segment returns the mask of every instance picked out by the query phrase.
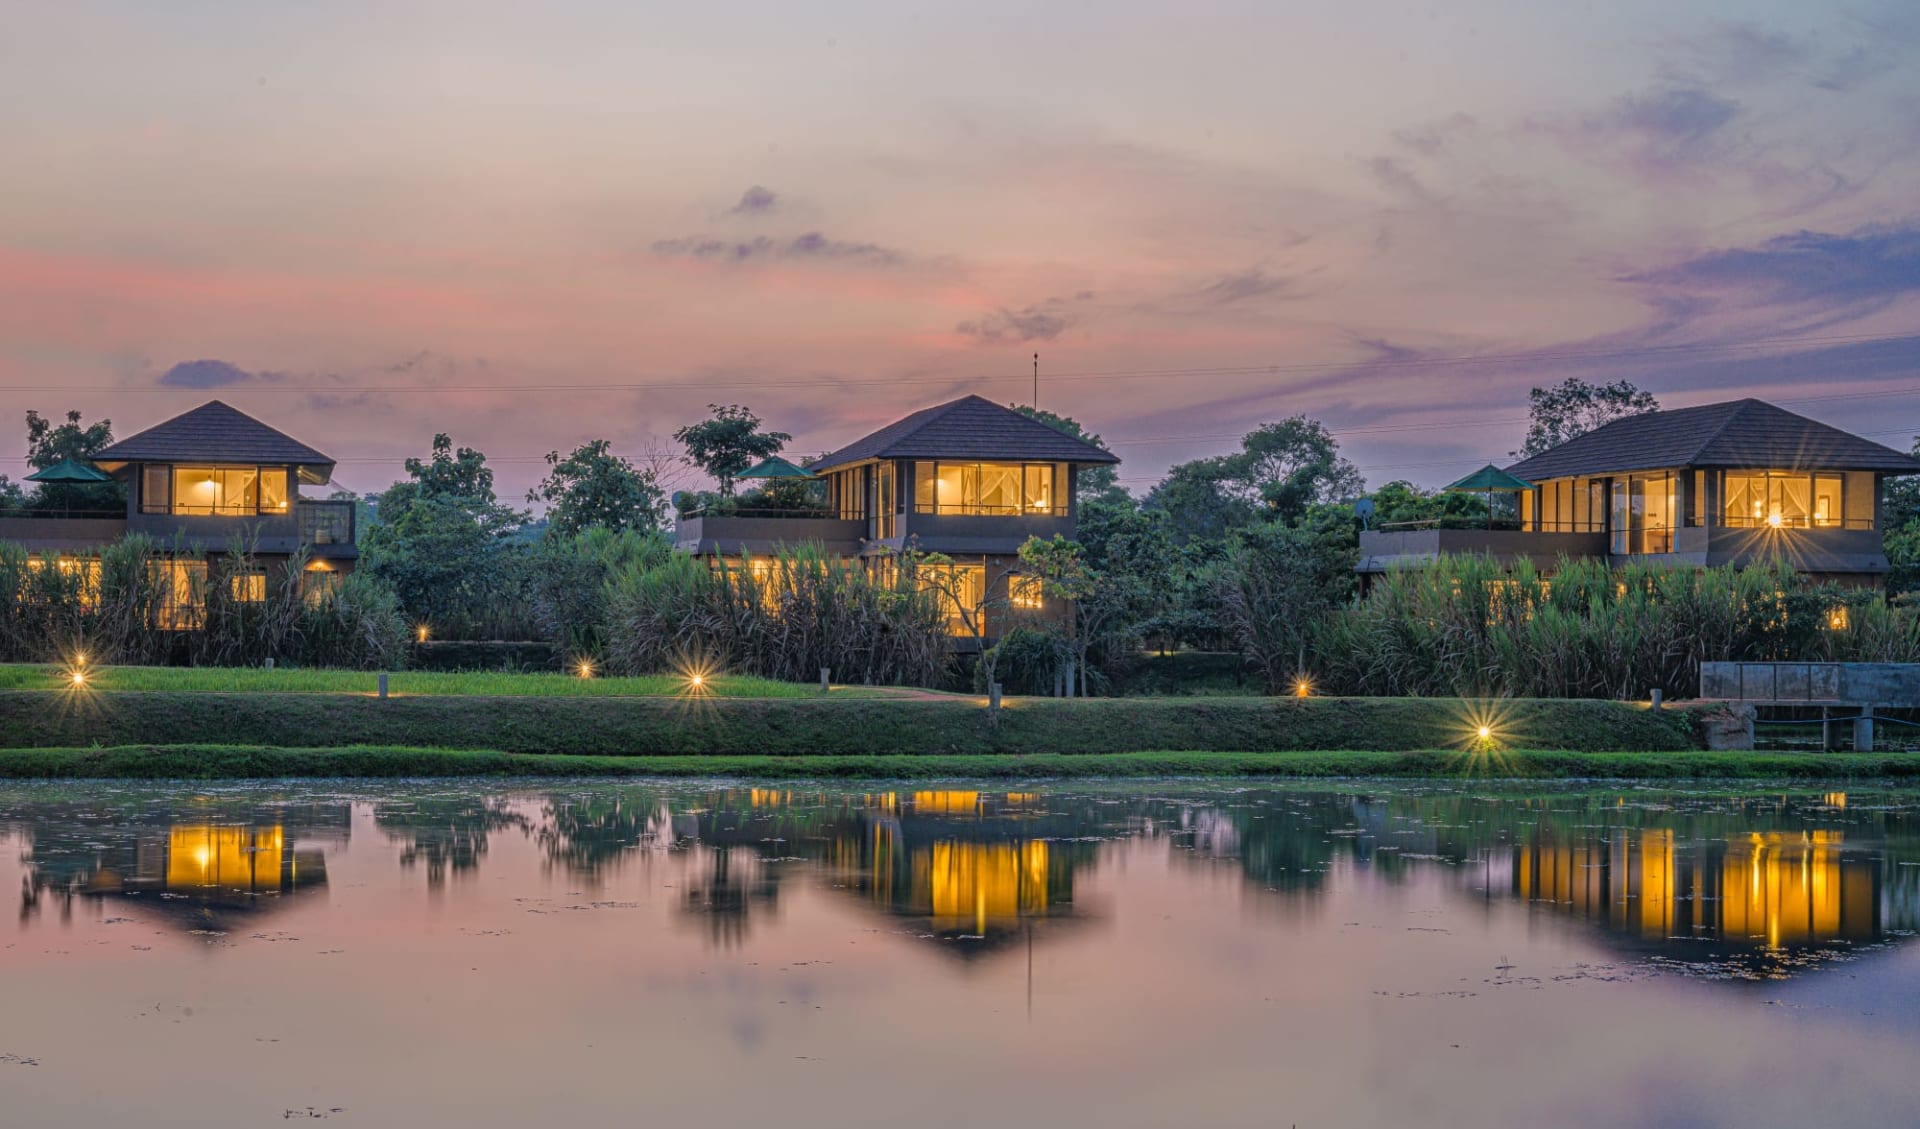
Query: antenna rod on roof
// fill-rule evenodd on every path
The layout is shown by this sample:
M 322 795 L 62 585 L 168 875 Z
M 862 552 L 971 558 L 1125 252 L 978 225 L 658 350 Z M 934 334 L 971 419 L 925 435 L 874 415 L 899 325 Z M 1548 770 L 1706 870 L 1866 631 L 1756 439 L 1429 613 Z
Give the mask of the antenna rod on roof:
M 1033 389 L 1032 406 L 1037 412 L 1038 402 L 1038 384 L 1039 352 L 1033 353 Z

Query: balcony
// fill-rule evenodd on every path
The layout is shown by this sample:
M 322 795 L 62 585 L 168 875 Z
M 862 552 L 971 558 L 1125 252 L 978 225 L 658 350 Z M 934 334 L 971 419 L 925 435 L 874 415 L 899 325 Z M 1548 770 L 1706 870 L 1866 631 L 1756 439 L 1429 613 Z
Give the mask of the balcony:
M 869 526 L 865 519 L 846 519 L 818 510 L 731 508 L 725 513 L 690 512 L 679 517 L 675 531 L 676 547 L 682 551 L 702 555 L 769 555 L 781 547 L 797 547 L 804 544 L 817 544 L 829 553 L 848 556 L 856 555 Z
M 1512 527 L 1502 528 L 1496 523 L 1495 527 L 1454 528 L 1423 524 L 1363 531 L 1359 537 L 1360 558 L 1356 568 L 1360 573 L 1380 573 L 1396 568 L 1421 566 L 1443 555 L 1488 555 L 1505 564 L 1527 559 L 1538 568 L 1551 569 L 1560 557 L 1605 557 L 1609 546 L 1604 532 L 1533 532 Z
M 313 500 L 301 499 L 295 503 L 300 544 L 311 549 L 317 557 L 346 557 L 355 555 L 355 503 L 350 500 Z

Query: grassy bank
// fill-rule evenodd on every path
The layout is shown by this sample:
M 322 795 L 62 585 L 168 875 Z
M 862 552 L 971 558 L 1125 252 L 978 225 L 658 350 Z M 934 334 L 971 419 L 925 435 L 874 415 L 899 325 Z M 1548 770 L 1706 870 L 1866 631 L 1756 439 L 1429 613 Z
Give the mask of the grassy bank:
M 894 755 L 629 757 L 510 754 L 496 751 L 392 747 L 302 748 L 218 745 L 138 746 L 104 748 L 0 750 L 0 778 L 222 779 L 310 777 L 382 778 L 452 776 L 601 776 L 901 779 L 951 777 L 983 778 L 1272 777 L 1288 778 L 1623 779 L 1690 780 L 1725 779 L 1920 779 L 1920 757 L 1876 754 L 1717 753 L 1701 752 L 1602 753 L 1510 751 L 1494 756 L 1467 756 L 1453 750 L 1372 751 L 1312 751 L 1265 753 L 1156 752 L 1096 755 Z
M 269 669 L 246 667 L 127 667 L 102 667 L 88 671 L 88 683 L 94 690 L 155 693 L 367 694 L 376 691 L 377 675 L 371 672 L 328 669 Z M 493 697 L 683 697 L 689 693 L 688 679 L 679 675 L 583 678 L 577 674 L 541 673 L 404 671 L 389 674 L 389 692 L 396 695 Z M 818 687 L 739 675 L 717 675 L 703 679 L 700 692 L 703 697 L 796 699 L 821 697 Z M 23 664 L 0 664 L 0 690 L 67 690 L 71 683 L 71 668 Z M 831 695 L 847 697 L 877 696 L 886 692 L 864 687 L 835 687 Z
M 365 694 L 123 692 L 0 691 L 0 748 L 45 748 L 136 745 L 368 746 L 499 750 L 506 753 L 606 756 L 718 755 L 1039 754 L 1090 755 L 1160 750 L 1259 753 L 1332 749 L 1402 751 L 1442 748 L 1548 748 L 1590 751 L 1686 750 L 1697 745 L 1692 716 L 1684 710 L 1653 711 L 1632 704 L 1594 701 L 1525 701 L 1479 709 L 1454 701 L 1427 699 L 1027 699 L 1008 704 L 997 727 L 977 700 L 962 698 L 665 699 L 661 698 L 410 696 L 381 700 Z M 1489 725 L 1492 737 L 1483 743 L 1474 734 L 1478 724 Z

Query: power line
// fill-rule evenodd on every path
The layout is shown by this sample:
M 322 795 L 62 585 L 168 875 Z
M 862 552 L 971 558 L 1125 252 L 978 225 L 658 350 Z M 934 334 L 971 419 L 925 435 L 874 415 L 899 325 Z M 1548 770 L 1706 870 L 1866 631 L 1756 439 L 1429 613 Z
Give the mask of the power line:
M 1565 349 L 1439 357 L 1392 357 L 1333 362 L 1149 369 L 1076 370 L 1049 375 L 1049 380 L 1147 380 L 1180 377 L 1295 374 L 1362 369 L 1428 368 L 1558 361 L 1743 352 L 1795 345 L 1886 343 L 1915 340 L 1916 334 L 1859 335 L 1757 338 L 1744 342 L 1709 342 L 1616 349 Z M 247 393 L 275 391 L 306 393 L 533 393 L 646 391 L 673 388 L 752 388 L 770 391 L 824 387 L 881 387 L 931 384 L 954 385 L 1031 380 L 1030 374 L 995 373 L 975 376 L 867 379 L 820 379 L 773 382 L 746 378 L 579 384 L 440 384 L 406 385 L 270 382 L 245 385 Z M 220 388 L 183 388 L 161 385 L 59 385 L 22 385 L 3 390 L 16 393 L 91 392 L 129 393 L 218 392 Z

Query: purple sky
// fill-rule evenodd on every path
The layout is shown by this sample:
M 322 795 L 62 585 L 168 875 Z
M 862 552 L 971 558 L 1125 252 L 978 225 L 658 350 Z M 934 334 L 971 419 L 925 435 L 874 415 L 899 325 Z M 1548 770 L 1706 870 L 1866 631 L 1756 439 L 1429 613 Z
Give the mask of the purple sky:
M 1042 402 L 1107 437 L 1137 491 L 1176 461 L 1223 450 L 1257 423 L 1301 412 L 1328 422 L 1369 481 L 1443 482 L 1518 447 L 1530 385 L 1630 377 L 1673 407 L 1753 394 L 1906 449 L 1920 425 L 1920 17 L 1911 0 L 1814 5 L 1767 0 L 1397 3 L 647 4 L 626 0 L 393 0 L 315 4 L 64 0 L 0 6 L 0 416 L 80 408 L 128 434 L 216 394 L 338 457 L 342 485 L 377 490 L 440 429 L 488 452 L 510 497 L 539 477 L 543 453 L 601 436 L 638 457 L 715 401 L 747 403 L 808 453 L 830 449 L 911 409 L 968 392 L 1024 402 L 1032 353 L 1042 353 Z M 0 473 L 23 469 L 8 442 Z

